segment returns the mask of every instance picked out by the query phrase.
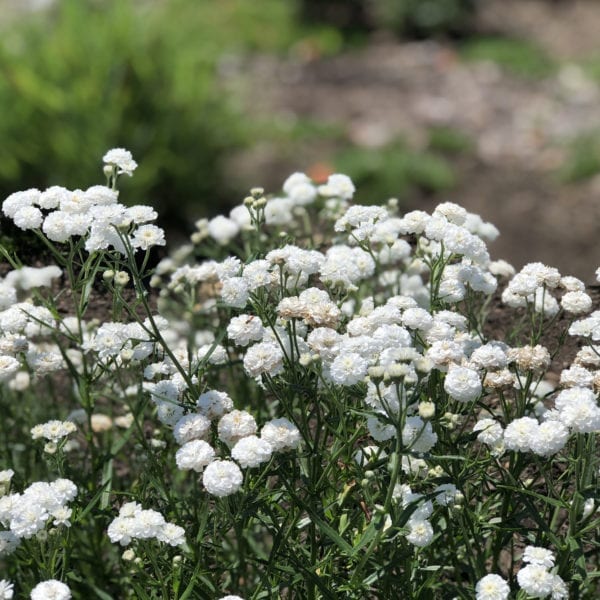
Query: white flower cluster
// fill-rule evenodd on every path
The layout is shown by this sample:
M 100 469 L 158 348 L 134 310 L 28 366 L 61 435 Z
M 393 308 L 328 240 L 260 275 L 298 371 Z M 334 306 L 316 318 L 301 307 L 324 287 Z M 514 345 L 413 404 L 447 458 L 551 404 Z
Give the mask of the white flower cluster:
M 135 502 L 125 503 L 120 509 L 119 514 L 110 524 L 107 533 L 112 543 L 118 543 L 122 546 L 128 545 L 135 539 L 145 540 L 154 539 L 172 546 L 179 546 L 185 544 L 185 532 L 183 528 L 172 523 L 167 522 L 159 512 L 151 509 L 143 509 L 141 505 Z
M 533 406 L 532 410 L 538 413 L 514 419 L 504 429 L 499 421 L 488 417 L 479 420 L 472 430 L 478 432 L 477 439 L 491 448 L 492 452 L 499 455 L 505 450 L 512 450 L 522 452 L 532 452 L 540 456 L 547 457 L 554 455 L 564 448 L 568 441 L 571 433 L 592 433 L 600 431 L 600 411 L 595 392 L 591 389 L 592 377 L 588 371 L 586 376 L 580 372 L 584 368 L 576 366 L 562 372 L 568 377 L 577 375 L 577 380 L 580 384 L 584 380 L 589 383 L 589 387 L 572 386 L 559 392 L 554 401 L 554 408 L 549 410 L 540 403 Z
M 451 403 L 472 404 L 488 393 L 499 393 L 521 385 L 520 374 L 543 374 L 550 366 L 550 353 L 542 346 L 511 348 L 500 342 L 485 342 L 469 329 L 467 319 L 452 308 L 471 294 L 492 295 L 498 286 L 498 278 L 512 278 L 503 294 L 504 301 L 514 307 L 527 306 L 550 317 L 562 309 L 572 316 L 590 311 L 591 301 L 582 282 L 538 263 L 527 265 L 518 275 L 505 261 L 491 262 L 485 242 L 499 235 L 494 226 L 449 201 L 438 206 L 432 214 L 414 210 L 399 218 L 390 207 L 348 206 L 355 188 L 346 177 L 335 175 L 323 187 L 315 186 L 305 174 L 295 173 L 283 185 L 284 196 L 264 202 L 267 225 L 293 227 L 293 222 L 310 203 L 322 202 L 329 207 L 321 214 L 334 221 L 334 230 L 340 234 L 331 247 L 323 251 L 309 250 L 290 244 L 267 252 L 265 256 L 244 265 L 237 257 L 177 267 L 175 262 L 164 265 L 164 273 L 171 271 L 170 291 L 202 286 L 239 313 L 232 316 L 227 328 L 231 357 L 237 352 L 248 376 L 258 379 L 281 376 L 289 364 L 315 365 L 325 383 L 349 387 L 366 383 L 365 402 L 374 413 L 367 421 L 368 433 L 380 444 L 398 435 L 394 419 L 403 411 L 402 442 L 413 454 L 402 458 L 403 471 L 418 472 L 427 466 L 421 456 L 432 449 L 438 438 L 428 419 L 435 413 L 435 405 L 421 415 L 418 402 L 410 401 L 412 389 L 434 369 L 444 374 L 443 385 Z M 586 403 L 577 418 L 574 407 L 544 416 L 540 402 L 538 417 L 527 416 L 506 425 L 488 415 L 474 426 L 479 440 L 498 456 L 507 450 L 531 451 L 548 457 L 563 449 L 571 432 L 582 431 Z M 254 201 L 202 225 L 210 237 L 224 245 L 251 227 Z M 201 472 L 216 458 L 213 450 L 201 435 L 190 449 L 180 450 L 180 463 Z M 338 293 L 351 294 L 366 279 L 375 279 L 381 293 L 374 297 L 340 303 Z M 277 297 L 274 326 L 256 314 L 255 299 L 262 296 Z M 444 261 L 435 290 L 431 290 L 431 266 L 436 261 Z M 445 306 L 432 311 L 429 303 L 433 291 Z M 573 370 L 570 380 L 577 384 L 585 375 Z
M 141 205 L 128 207 L 118 203 L 118 192 L 108 187 L 97 185 L 84 190 L 71 190 L 58 186 L 53 186 L 43 191 L 32 189 L 14 193 L 4 200 L 2 207 L 3 214 L 22 230 L 40 230 L 51 242 L 64 243 L 75 237 L 85 237 L 85 250 L 92 252 L 111 248 L 123 254 L 127 252 L 127 244 L 135 250 L 139 249 L 146 250 L 152 246 L 165 245 L 164 231 L 159 227 L 149 224 L 157 218 L 157 212 L 150 207 Z M 131 174 L 137 165 L 127 150 L 115 149 L 108 152 L 103 159 L 106 163 L 115 167 L 119 173 Z
M 547 317 L 551 317 L 557 314 L 561 307 L 569 315 L 579 315 L 588 313 L 592 307 L 592 299 L 585 291 L 585 284 L 577 278 L 570 276 L 562 277 L 557 269 L 538 263 L 528 263 L 511 280 L 502 295 L 502 301 L 510 307 L 517 308 L 530 306 L 535 312 L 540 313 Z M 552 291 L 562 291 L 560 306 Z
M 522 561 L 527 564 L 520 569 L 517 574 L 517 580 L 520 587 L 526 594 L 528 598 L 550 598 L 554 600 L 566 600 L 569 596 L 567 586 L 561 577 L 550 570 L 554 567 L 554 553 L 544 548 L 533 546 L 527 546 L 522 557 Z M 478 581 L 476 585 L 476 600 L 507 600 L 510 593 L 510 588 L 506 580 L 495 574 L 488 574 Z
M 538 598 L 545 598 L 550 597 L 554 600 L 563 600 L 569 597 L 567 586 L 561 577 L 550 570 L 554 567 L 555 558 L 552 552 L 544 548 L 532 546 L 527 546 L 522 557 L 522 561 L 527 564 L 518 571 L 517 576 L 517 580 L 520 587 L 529 597 Z
M 8 530 L 0 531 L 0 556 L 11 553 L 19 544 L 21 539 L 29 539 L 45 528 L 47 523 L 51 523 L 54 527 L 61 526 L 69 527 L 72 510 L 66 505 L 77 496 L 77 486 L 69 479 L 58 479 L 51 483 L 37 482 L 29 486 L 22 494 L 16 493 L 8 494 L 0 497 L 0 523 Z
M 51 420 L 45 423 L 34 426 L 31 430 L 31 435 L 33 440 L 43 438 L 51 442 L 58 443 L 61 439 L 66 437 L 77 430 L 76 425 L 70 421 Z
M 140 361 L 149 357 L 155 350 L 155 344 L 148 329 L 149 323 L 147 319 L 143 325 L 135 322 L 128 323 L 112 322 L 103 323 L 95 332 L 90 332 L 82 347 L 83 352 L 95 352 L 99 358 L 105 361 L 119 357 L 128 361 Z
M 241 488 L 243 481 L 242 469 L 258 467 L 270 460 L 273 452 L 281 452 L 297 448 L 300 441 L 299 430 L 287 419 L 274 419 L 263 426 L 259 437 L 256 421 L 247 411 L 233 409 L 233 400 L 225 393 L 215 390 L 208 390 L 197 399 L 197 412 L 182 415 L 174 425 L 174 437 L 181 446 L 176 454 L 176 463 L 180 470 L 191 470 L 201 473 L 204 487 L 211 494 L 218 497 L 228 496 L 236 492 Z M 211 422 L 217 420 L 218 439 L 230 448 L 231 458 L 218 459 L 216 450 L 207 440 L 211 432 Z
M 314 203 L 318 197 L 327 198 L 330 205 L 340 204 L 344 206 L 353 196 L 355 189 L 351 181 L 347 176 L 340 174 L 331 175 L 325 185 L 317 186 L 303 173 L 293 173 L 284 183 L 283 188 L 284 196 L 267 199 L 260 199 L 258 203 L 247 205 L 242 204 L 233 208 L 227 217 L 220 215 L 207 222 L 196 223 L 202 238 L 205 233 L 220 245 L 226 245 L 242 232 L 252 227 L 252 213 L 256 211 L 256 204 L 264 210 L 264 216 L 266 224 L 273 227 L 290 225 L 293 221 L 296 214 L 301 213 L 305 207 Z

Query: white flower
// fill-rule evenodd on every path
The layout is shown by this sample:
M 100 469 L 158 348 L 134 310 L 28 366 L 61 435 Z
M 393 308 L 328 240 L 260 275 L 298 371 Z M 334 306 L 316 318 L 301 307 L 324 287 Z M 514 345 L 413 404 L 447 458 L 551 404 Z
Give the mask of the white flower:
M 67 217 L 67 213 L 60 211 L 54 211 L 47 215 L 42 226 L 42 230 L 49 239 L 55 242 L 65 242 L 71 235 L 69 228 L 69 221 Z
M 4 279 L 4 283 L 12 285 L 20 289 L 25 290 L 40 287 L 49 287 L 54 279 L 59 278 L 62 274 L 62 270 L 58 267 L 54 265 L 40 268 L 28 267 L 25 266 L 9 272 Z
M 159 214 L 150 206 L 144 205 L 135 205 L 125 209 L 124 217 L 133 221 L 132 223 L 141 224 L 156 220 Z
M 589 313 L 592 307 L 592 300 L 589 295 L 582 291 L 572 291 L 564 294 L 561 300 L 561 304 L 565 312 L 574 315 L 584 314 Z
M 560 385 L 567 388 L 570 387 L 592 387 L 594 377 L 594 373 L 579 365 L 575 364 L 569 368 L 562 371 L 560 377 Z
M 428 452 L 434 446 L 438 439 L 437 434 L 433 431 L 431 423 L 423 421 L 421 417 L 415 416 L 407 417 L 402 432 L 402 440 L 404 445 L 413 451 L 421 453 Z
M 244 369 L 249 376 L 254 377 L 258 376 L 264 373 L 271 375 L 275 375 L 279 373 L 283 370 L 283 353 L 280 347 L 271 341 L 266 341 L 251 346 L 246 353 L 243 360 Z
M 184 416 L 175 424 L 173 433 L 177 443 L 182 444 L 197 439 L 202 439 L 206 436 L 210 429 L 210 419 L 205 415 L 196 413 L 192 413 Z
M 551 594 L 554 582 L 554 577 L 543 565 L 535 564 L 530 564 L 519 570 L 517 574 L 517 580 L 521 589 L 534 598 L 543 598 Z
M 300 442 L 300 433 L 297 427 L 286 418 L 278 418 L 267 422 L 263 427 L 260 434 L 261 438 L 267 441 L 274 451 L 283 451 L 297 448 Z
M 109 525 L 107 531 L 109 538 L 112 543 L 118 543 L 122 546 L 128 545 L 132 540 L 134 536 L 134 518 L 123 517 L 119 516 L 112 521 Z
M 568 589 L 566 584 L 559 575 L 554 574 L 553 576 L 552 589 L 551 600 L 567 600 L 569 597 Z
M 0 580 L 0 600 L 11 600 L 13 597 L 13 592 L 14 594 L 13 587 L 14 587 L 12 583 L 6 580 Z
M 245 280 L 241 277 L 230 277 L 223 282 L 221 290 L 221 298 L 225 304 L 237 308 L 244 308 L 249 298 L 249 287 Z
M 251 290 L 253 291 L 260 288 L 260 287 L 269 286 L 276 280 L 276 276 L 271 271 L 271 265 L 269 261 L 265 260 L 256 260 L 244 266 L 242 277 L 246 282 Z
M 536 436 L 539 426 L 538 421 L 530 417 L 523 417 L 510 422 L 504 431 L 504 442 L 507 449 L 524 452 L 531 450 L 532 439 Z
M 426 354 L 426 358 L 430 359 L 435 367 L 439 369 L 443 369 L 447 368 L 449 364 L 455 363 L 460 363 L 464 355 L 463 347 L 455 341 L 445 340 L 440 340 L 432 343 Z
M 165 518 L 158 512 L 152 509 L 140 510 L 135 516 L 133 520 L 133 536 L 139 539 L 149 539 L 155 537 L 165 524 Z
M 136 229 L 131 241 L 132 247 L 144 250 L 154 246 L 162 246 L 166 245 L 166 242 L 163 229 L 160 228 L 154 225 L 142 225 Z
M 444 379 L 444 389 L 453 399 L 462 402 L 469 402 L 478 398 L 482 390 L 482 385 L 479 376 L 476 371 L 466 367 L 452 366 Z
M 476 585 L 476 600 L 506 600 L 508 597 L 510 592 L 510 588 L 507 582 L 501 577 L 495 574 L 488 574 L 478 581 Z
M 53 493 L 61 504 L 71 501 L 76 497 L 78 492 L 77 487 L 71 480 L 64 478 L 60 478 L 49 484 Z
M 244 314 L 232 318 L 227 328 L 227 335 L 237 346 L 246 346 L 252 341 L 258 341 L 262 338 L 264 331 L 264 327 L 260 318 L 252 315 Z
M 215 459 L 215 450 L 205 441 L 196 439 L 187 442 L 183 444 L 176 454 L 176 463 L 178 468 L 182 470 L 193 470 L 197 472 L 202 472 L 205 467 Z
M 522 558 L 522 561 L 528 563 L 536 565 L 540 565 L 550 570 L 554 565 L 555 561 L 554 553 L 551 551 L 541 547 L 532 546 L 530 545 L 525 548 Z
M 53 517 L 53 525 L 56 526 L 62 525 L 70 528 L 71 524 L 69 520 L 72 514 L 72 509 L 62 506 L 51 512 L 51 516 Z
M 84 193 L 85 198 L 94 206 L 107 206 L 116 204 L 118 199 L 118 191 L 103 185 L 95 185 L 88 188 Z M 130 209 L 134 213 L 137 207 L 134 206 L 126 210 L 128 214 Z M 58 194 L 61 194 L 63 199 L 66 195 L 59 189 Z M 40 206 L 42 206 L 42 198 L 40 198 Z M 46 208 L 55 208 L 55 206 L 50 206 Z M 47 193 L 43 192 L 42 197 Z
M 445 484 L 441 484 L 435 488 L 434 493 L 436 493 L 435 502 L 442 506 L 446 506 L 451 505 L 456 501 L 461 494 L 457 489 L 455 485 L 450 483 Z
M 131 152 L 122 148 L 115 148 L 108 151 L 103 157 L 103 162 L 109 165 L 117 167 L 119 174 L 126 174 L 130 176 L 137 167 L 137 162 L 133 160 Z
M 41 436 L 48 440 L 56 443 L 61 439 L 76 431 L 76 427 L 74 423 L 67 421 L 51 420 L 46 423 L 38 425 L 31 429 L 31 434 L 33 439 L 39 439 Z
M 38 189 L 33 188 L 23 191 L 13 193 L 5 199 L 2 205 L 2 211 L 6 217 L 13 219 L 18 210 L 23 208 L 32 206 L 37 203 L 41 193 Z
M 471 355 L 469 359 L 470 363 L 475 367 L 479 369 L 491 370 L 502 369 L 506 367 L 508 363 L 508 357 L 502 344 L 492 342 L 479 347 Z
M 501 440 L 503 436 L 503 430 L 501 424 L 490 418 L 486 418 L 478 420 L 473 429 L 473 431 L 478 431 L 477 439 L 486 445 L 493 446 Z
M 219 245 L 226 245 L 240 232 L 240 226 L 233 220 L 221 215 L 219 215 L 210 220 L 208 224 L 208 233 Z
M 227 393 L 216 390 L 210 390 L 200 395 L 196 404 L 200 413 L 211 419 L 219 418 L 228 412 L 232 410 L 234 405 L 232 400 Z
M 15 373 L 19 370 L 20 366 L 20 362 L 12 356 L 4 355 L 0 355 L 0 381 L 6 381 L 12 378 Z
M 359 354 L 355 352 L 350 352 L 339 355 L 333 362 L 330 368 L 330 376 L 333 381 L 340 385 L 350 386 L 364 380 L 368 370 L 368 362 Z
M 287 193 L 291 201 L 297 206 L 304 206 L 312 203 L 315 199 L 317 195 L 317 188 L 308 180 L 307 182 L 297 183 L 293 185 L 289 185 L 286 193 Z M 286 187 L 284 183 L 284 192 Z M 287 184 L 290 178 L 288 178 Z
M 555 406 L 559 413 L 559 417 L 563 424 L 570 428 L 574 431 L 580 433 L 589 433 L 600 431 L 600 408 L 597 404 L 595 395 L 593 391 L 587 388 L 575 387 L 562 391 L 555 400 Z
M 69 587 L 65 584 L 56 580 L 48 580 L 38 584 L 32 589 L 30 598 L 33 600 L 70 600 L 72 597 Z
M 407 541 L 408 541 L 415 546 L 420 547 L 424 547 L 430 544 L 434 535 L 433 528 L 428 520 L 411 519 L 408 523 L 409 532 L 406 536 Z
M 550 456 L 560 451 L 567 443 L 569 436 L 569 432 L 566 426 L 558 421 L 547 421 L 540 424 L 536 431 L 532 434 L 530 442 L 531 450 L 536 454 L 542 456 Z
M 396 429 L 395 425 L 383 422 L 376 417 L 369 417 L 367 421 L 367 427 L 372 438 L 379 443 L 395 437 L 396 433 Z
M 210 463 L 204 471 L 202 480 L 207 491 L 211 494 L 218 497 L 224 497 L 235 493 L 241 488 L 243 481 L 243 476 L 241 470 L 234 462 L 226 460 L 218 460 Z
M 402 324 L 411 329 L 417 329 L 423 331 L 429 330 L 433 325 L 433 318 L 429 312 L 422 308 L 419 307 L 409 308 L 402 313 Z
M 13 218 L 14 224 L 22 230 L 37 229 L 42 225 L 43 219 L 42 212 L 37 207 L 31 206 L 26 206 L 18 209 Z
M 293 221 L 293 201 L 289 198 L 276 197 L 268 200 L 264 212 L 266 224 L 274 226 L 281 225 L 287 225 Z
M 156 538 L 160 541 L 168 544 L 171 546 L 179 546 L 185 544 L 185 531 L 183 528 L 172 523 L 165 523 L 156 533 Z
M 254 435 L 250 435 L 242 438 L 237 441 L 231 451 L 231 456 L 244 468 L 251 467 L 249 468 L 257 467 L 261 464 L 268 461 L 271 457 L 273 450 L 272 446 L 265 440 Z
M 221 440 L 231 447 L 240 439 L 255 434 L 257 430 L 256 421 L 252 415 L 245 411 L 238 410 L 234 410 L 229 413 L 224 415 L 219 421 L 218 426 L 218 435 Z
M 351 180 L 348 176 L 341 174 L 333 174 L 329 176 L 326 184 L 319 186 L 318 190 L 321 195 L 329 197 L 335 197 L 347 200 L 350 200 L 353 196 L 355 191 L 355 187 Z

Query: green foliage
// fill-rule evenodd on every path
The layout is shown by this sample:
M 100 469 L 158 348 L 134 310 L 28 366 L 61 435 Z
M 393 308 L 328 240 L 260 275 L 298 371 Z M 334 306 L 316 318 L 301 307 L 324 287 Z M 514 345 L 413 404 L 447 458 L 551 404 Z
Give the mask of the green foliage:
M 404 196 L 415 189 L 427 192 L 438 192 L 450 189 L 456 184 L 456 177 L 450 164 L 442 156 L 426 151 L 417 152 L 408 148 L 402 141 L 399 140 L 378 150 L 355 147 L 340 152 L 333 160 L 338 171 L 348 173 L 361 191 L 359 201 L 369 203 L 374 198 Z
M 428 133 L 428 149 L 434 152 L 438 152 L 450 155 L 458 155 L 469 152 L 473 146 L 473 141 L 463 132 L 457 129 L 450 127 L 439 126 L 431 128 Z
M 573 139 L 569 145 L 566 159 L 559 172 L 560 178 L 566 182 L 574 182 L 589 179 L 600 172 L 600 132 L 599 131 L 582 134 Z
M 472 0 L 379 0 L 375 2 L 367 0 L 302 0 L 303 15 L 314 21 L 329 22 L 345 31 L 354 31 L 362 29 L 375 28 L 389 29 L 400 35 L 419 36 L 427 36 L 445 34 L 461 34 L 469 29 L 476 9 L 476 2 Z
M 220 90 L 217 75 L 224 55 L 252 51 L 283 51 L 298 37 L 292 4 L 271 0 L 255 3 L 238 0 L 173 0 L 143 5 L 123 0 L 62 0 L 51 13 L 17 23 L 4 33 L 0 46 L 0 180 L 0 196 L 32 186 L 43 188 L 56 183 L 75 188 L 78 182 L 98 180 L 99 163 L 86 157 L 99 156 L 109 147 L 127 146 L 142 164 L 134 180 L 125 184 L 130 201 L 154 203 L 166 218 L 179 221 L 202 212 L 199 198 L 209 198 L 211 203 L 232 195 L 221 169 L 223 153 L 249 141 L 249 135 L 232 101 Z
M 527 78 L 541 78 L 549 75 L 555 70 L 555 65 L 550 57 L 534 44 L 524 40 L 502 37 L 482 37 L 469 40 L 462 45 L 461 54 L 464 59 L 472 61 L 485 61 L 494 62 L 507 71 L 516 75 Z
M 371 5 L 376 24 L 391 29 L 400 34 L 411 34 L 421 36 L 464 33 L 470 27 L 472 18 L 475 12 L 475 2 L 471 0 L 382 0 Z

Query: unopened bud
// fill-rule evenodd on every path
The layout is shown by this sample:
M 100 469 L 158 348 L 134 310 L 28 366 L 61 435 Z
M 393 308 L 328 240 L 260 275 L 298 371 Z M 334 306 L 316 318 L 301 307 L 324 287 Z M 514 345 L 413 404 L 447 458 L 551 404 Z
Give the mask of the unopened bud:
M 420 417 L 424 419 L 429 419 L 433 417 L 435 413 L 435 404 L 430 401 L 424 401 L 419 403 L 418 408 L 418 412 Z
M 124 271 L 119 271 L 114 274 L 114 281 L 115 285 L 120 286 L 125 286 L 130 281 L 130 277 L 128 273 Z

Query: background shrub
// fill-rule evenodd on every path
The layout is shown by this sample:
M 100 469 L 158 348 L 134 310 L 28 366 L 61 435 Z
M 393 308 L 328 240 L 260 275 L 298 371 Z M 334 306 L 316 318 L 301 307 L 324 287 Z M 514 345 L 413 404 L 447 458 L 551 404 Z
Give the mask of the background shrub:
M 282 49 L 293 37 L 293 4 L 271 0 L 258 4 L 236 0 L 204 0 L 200 2 L 170 0 L 140 4 L 119 0 L 60 0 L 50 13 L 23 19 L 4 32 L 0 47 L 0 180 L 0 197 L 31 186 L 43 188 L 57 183 L 75 188 L 80 181 L 97 181 L 98 161 L 88 158 L 101 155 L 105 147 L 126 146 L 144 160 L 135 179 L 125 183 L 129 202 L 152 202 L 173 225 L 180 225 L 188 216 L 200 214 L 199 198 L 208 198 L 211 203 L 232 195 L 221 169 L 223 153 L 246 142 L 249 137 L 232 101 L 219 89 L 218 74 L 225 52 Z

